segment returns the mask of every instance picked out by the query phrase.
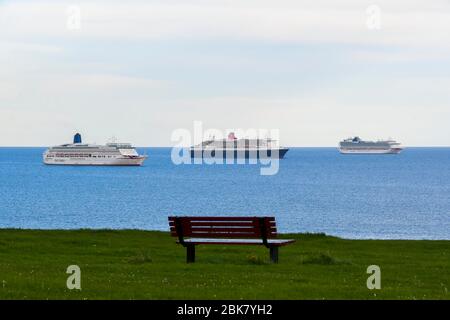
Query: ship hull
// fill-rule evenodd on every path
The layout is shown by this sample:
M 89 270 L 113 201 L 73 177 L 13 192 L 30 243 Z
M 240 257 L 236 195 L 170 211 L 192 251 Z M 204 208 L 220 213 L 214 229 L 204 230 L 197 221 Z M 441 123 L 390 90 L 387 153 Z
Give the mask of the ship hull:
M 216 149 L 212 150 L 208 149 L 204 150 L 200 149 L 191 149 L 191 158 L 220 158 L 225 159 L 229 158 L 238 159 L 247 159 L 274 158 L 283 159 L 289 150 L 288 148 L 280 148 L 282 149 L 246 150 L 232 150 Z
M 125 158 L 103 159 L 91 159 L 93 158 L 85 159 L 58 158 L 44 158 L 44 164 L 49 165 L 57 165 L 80 166 L 142 166 L 147 157 Z
M 404 149 L 399 148 L 385 149 L 376 150 L 366 149 L 357 150 L 351 149 L 353 150 L 339 148 L 339 150 L 341 154 L 360 155 L 371 155 L 390 154 L 398 154 Z

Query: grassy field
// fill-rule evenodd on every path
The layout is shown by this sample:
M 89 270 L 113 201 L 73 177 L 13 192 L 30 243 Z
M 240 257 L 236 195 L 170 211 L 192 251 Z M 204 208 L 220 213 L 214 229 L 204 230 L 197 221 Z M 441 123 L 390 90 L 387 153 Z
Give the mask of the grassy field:
M 297 243 L 280 249 L 280 261 L 277 266 L 268 262 L 268 250 L 259 246 L 200 246 L 197 250 L 197 263 L 185 264 L 185 249 L 165 232 L 89 230 L 65 231 L 45 231 L 0 229 L 0 299 L 7 299 L 450 299 L 450 241 L 399 241 L 345 240 L 323 235 L 285 235 L 284 237 L 297 239 Z M 68 290 L 66 286 L 66 268 L 74 264 L 81 268 L 81 290 Z M 381 290 L 368 290 L 366 286 L 367 275 L 366 270 L 369 265 L 378 265 L 381 269 Z

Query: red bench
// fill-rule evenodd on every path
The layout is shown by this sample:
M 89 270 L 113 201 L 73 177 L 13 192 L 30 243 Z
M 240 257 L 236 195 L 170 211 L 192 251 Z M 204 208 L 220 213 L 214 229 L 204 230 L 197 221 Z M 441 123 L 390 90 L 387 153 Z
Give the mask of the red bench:
M 286 245 L 295 242 L 295 240 L 275 239 L 277 235 L 275 217 L 177 217 L 173 216 L 168 218 L 170 227 L 171 235 L 178 238 L 178 243 L 187 248 L 187 263 L 191 263 L 195 262 L 195 245 L 265 245 L 270 251 L 270 258 L 272 262 L 278 263 L 278 247 Z

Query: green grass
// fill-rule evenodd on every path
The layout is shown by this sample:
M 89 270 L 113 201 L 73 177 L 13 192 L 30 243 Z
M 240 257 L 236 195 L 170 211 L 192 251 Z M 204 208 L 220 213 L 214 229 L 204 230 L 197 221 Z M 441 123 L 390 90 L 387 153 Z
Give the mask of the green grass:
M 280 248 L 280 262 L 276 265 L 269 263 L 268 250 L 261 246 L 199 246 L 197 250 L 197 263 L 185 264 L 185 249 L 166 233 L 127 230 L 121 231 L 98 230 L 54 231 L 20 230 L 1 229 L 0 234 L 0 299 L 7 299 L 450 299 L 450 241 L 396 241 L 374 240 L 345 240 L 324 235 L 304 234 L 284 235 L 283 237 L 298 239 L 295 244 Z M 373 264 L 381 266 L 381 290 L 368 290 L 366 286 L 366 268 Z M 82 291 L 66 289 L 67 267 L 73 264 L 80 266 Z

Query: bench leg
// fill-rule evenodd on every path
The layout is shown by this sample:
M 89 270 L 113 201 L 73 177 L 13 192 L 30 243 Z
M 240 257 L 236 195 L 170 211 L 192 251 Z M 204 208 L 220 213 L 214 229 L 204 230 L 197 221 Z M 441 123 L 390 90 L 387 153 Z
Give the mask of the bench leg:
M 195 261 L 195 245 L 188 245 L 187 247 L 186 245 L 187 253 L 187 263 L 194 263 Z
M 272 263 L 278 263 L 278 247 L 270 247 L 270 259 Z

